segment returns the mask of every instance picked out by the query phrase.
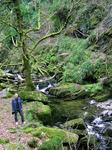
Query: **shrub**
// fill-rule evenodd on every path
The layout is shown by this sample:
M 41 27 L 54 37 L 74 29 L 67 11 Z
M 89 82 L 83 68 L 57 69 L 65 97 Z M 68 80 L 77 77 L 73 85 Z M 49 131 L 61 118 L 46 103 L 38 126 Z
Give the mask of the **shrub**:
M 33 138 L 34 139 L 32 139 L 29 141 L 28 142 L 29 147 L 34 148 L 38 147 L 37 146 L 37 140 Z

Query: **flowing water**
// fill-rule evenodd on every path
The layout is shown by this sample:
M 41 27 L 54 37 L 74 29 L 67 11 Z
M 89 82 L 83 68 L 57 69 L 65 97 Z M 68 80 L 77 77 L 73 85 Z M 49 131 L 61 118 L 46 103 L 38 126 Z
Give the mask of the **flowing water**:
M 88 135 L 90 135 L 95 136 L 98 142 L 99 142 L 99 147 L 98 145 L 97 150 L 112 150 L 112 148 L 108 146 L 110 146 L 112 142 L 112 99 L 110 99 L 104 102 L 97 102 L 94 100 L 89 101 L 84 103 L 84 100 L 82 100 L 82 105 L 83 106 L 79 107 L 79 110 L 75 108 L 76 104 L 76 103 L 80 102 L 80 100 L 78 101 L 63 102 L 58 104 L 54 104 L 52 104 L 56 106 L 57 105 L 58 111 L 60 111 L 62 108 L 59 106 L 61 105 L 65 106 L 65 110 L 64 112 L 68 111 L 69 113 L 69 120 L 71 116 L 72 120 L 71 114 L 76 113 L 77 110 L 78 115 L 81 108 L 82 110 L 83 117 L 87 118 L 86 117 L 86 115 L 90 114 L 89 115 L 93 118 L 89 120 L 87 119 L 85 119 L 86 128 Z M 48 94 L 48 89 L 54 86 L 50 83 L 47 83 L 49 84 L 45 87 L 39 88 L 39 85 L 37 85 L 36 89 L 47 94 Z M 94 109 L 93 115 L 92 113 L 91 115 L 91 110 L 93 110 Z M 60 119 L 57 121 L 62 121 L 62 120 L 61 116 Z M 67 115 L 65 114 L 61 114 L 62 112 L 59 113 L 62 115 Z M 66 103 L 68 106 L 70 107 L 66 107 Z M 63 122 L 59 122 L 60 125 Z M 54 118 L 55 121 L 57 117 L 56 115 L 56 118 Z M 73 108 L 74 106 L 75 110 L 73 110 Z M 58 101 L 60 101 L 59 98 Z M 86 107 L 87 106 L 89 107 Z M 59 109 L 60 107 L 60 110 Z M 74 116 L 75 118 L 75 115 Z M 58 122 L 57 123 L 58 125 Z
M 111 150 L 111 148 L 107 146 L 112 143 L 112 99 L 111 99 L 109 100 L 108 100 L 104 102 L 100 102 L 98 103 L 94 101 L 95 100 L 90 101 L 90 106 L 95 105 L 97 109 L 100 109 L 100 112 L 95 115 L 93 120 L 92 121 L 88 123 L 87 121 L 86 125 L 87 123 L 87 131 L 89 135 L 95 135 L 97 139 L 100 143 L 99 148 L 98 146 L 98 150 Z

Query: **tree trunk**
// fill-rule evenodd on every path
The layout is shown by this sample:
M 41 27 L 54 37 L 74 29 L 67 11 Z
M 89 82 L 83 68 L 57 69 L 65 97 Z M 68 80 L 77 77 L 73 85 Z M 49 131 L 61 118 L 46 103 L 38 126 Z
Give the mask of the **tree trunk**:
M 34 87 L 31 76 L 31 66 L 29 60 L 29 56 L 26 44 L 24 39 L 24 35 L 23 31 L 24 27 L 24 22 L 23 17 L 21 13 L 20 6 L 20 2 L 22 1 L 18 0 L 13 0 L 14 7 L 15 9 L 15 13 L 17 20 L 16 19 L 17 23 L 17 27 L 19 32 L 20 39 L 20 43 L 22 48 L 23 54 L 23 58 L 22 58 L 23 60 L 24 72 L 26 84 L 27 89 L 32 90 L 34 89 Z

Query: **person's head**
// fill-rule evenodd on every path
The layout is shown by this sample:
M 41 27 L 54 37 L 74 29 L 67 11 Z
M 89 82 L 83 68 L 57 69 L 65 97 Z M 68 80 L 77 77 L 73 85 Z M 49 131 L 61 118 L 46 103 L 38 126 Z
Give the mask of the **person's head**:
M 18 93 L 15 93 L 14 97 L 17 98 L 18 98 Z

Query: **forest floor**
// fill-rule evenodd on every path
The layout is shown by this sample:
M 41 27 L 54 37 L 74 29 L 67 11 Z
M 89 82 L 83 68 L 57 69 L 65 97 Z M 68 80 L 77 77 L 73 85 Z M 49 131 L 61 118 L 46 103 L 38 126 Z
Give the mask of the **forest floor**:
M 31 137 L 31 136 L 32 135 L 23 133 L 21 129 L 22 129 L 22 126 L 20 121 L 19 122 L 18 128 L 15 124 L 14 120 L 14 116 L 12 115 L 11 104 L 11 99 L 4 99 L 0 97 L 0 139 L 9 139 L 9 142 L 17 144 L 17 143 L 25 145 L 27 145 L 27 141 L 32 138 Z M 5 145 L 0 144 L 0 150 L 5 150 L 5 148 L 6 150 Z M 26 107 L 28 107 L 26 104 L 24 107 L 23 105 L 24 111 L 29 108 Z M 11 132 L 11 130 L 13 130 L 16 132 Z M 20 118 L 19 116 L 19 121 L 20 119 Z

